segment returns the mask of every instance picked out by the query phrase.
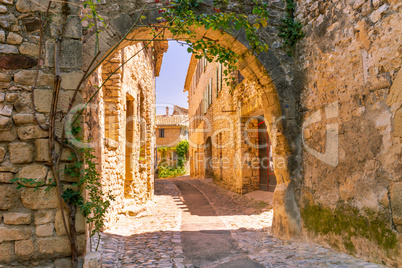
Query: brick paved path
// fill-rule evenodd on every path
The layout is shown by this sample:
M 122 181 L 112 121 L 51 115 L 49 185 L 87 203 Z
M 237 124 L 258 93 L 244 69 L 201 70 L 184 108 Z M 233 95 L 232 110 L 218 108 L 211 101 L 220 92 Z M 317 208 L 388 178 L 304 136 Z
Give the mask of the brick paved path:
M 122 216 L 114 228 L 102 234 L 100 249 L 103 257 L 103 267 L 260 267 L 360 267 L 369 268 L 382 266 L 360 260 L 343 253 L 336 252 L 318 245 L 296 242 L 286 242 L 273 238 L 270 232 L 272 221 L 272 211 L 266 204 L 250 200 L 246 197 L 229 192 L 215 185 L 201 180 L 189 179 L 185 177 L 177 180 L 157 180 L 155 184 L 155 197 L 153 201 L 147 203 L 145 210 L 134 217 Z

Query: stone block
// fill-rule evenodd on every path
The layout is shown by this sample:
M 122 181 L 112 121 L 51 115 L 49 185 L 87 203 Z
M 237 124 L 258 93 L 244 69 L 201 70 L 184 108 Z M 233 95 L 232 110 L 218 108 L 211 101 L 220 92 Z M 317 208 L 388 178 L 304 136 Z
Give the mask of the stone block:
M 21 54 L 30 56 L 36 58 L 39 56 L 39 47 L 37 44 L 26 42 L 25 42 L 20 45 L 19 50 Z
M 4 243 L 0 243 L 0 263 L 8 263 L 13 261 L 15 257 L 14 250 L 14 243 L 8 243 L 2 242 Z
M 33 161 L 33 153 L 34 149 L 32 145 L 24 142 L 15 142 L 17 143 L 13 143 L 9 144 L 9 146 L 10 162 L 15 164 L 22 163 L 29 163 Z
M 35 97 L 35 103 L 36 111 L 39 112 L 48 113 L 50 112 L 52 100 L 53 90 L 40 89 L 36 89 L 34 93 Z M 60 97 L 59 100 L 61 99 Z
M 6 149 L 4 147 L 0 146 L 0 162 L 3 162 L 4 160 L 5 155 L 6 153 Z
M 4 184 L 0 185 L 0 209 L 2 210 L 6 210 L 12 208 L 13 208 L 17 205 L 17 201 L 19 198 L 19 191 L 16 189 L 17 185 L 13 184 Z
M 30 224 L 31 222 L 31 213 L 23 212 L 8 212 L 3 215 L 4 217 L 4 222 L 5 224 L 16 225 Z
M 13 4 L 13 0 L 0 0 L 1 3 L 8 5 L 12 5 Z
M 6 6 L 2 5 L 0 5 L 0 13 L 3 14 L 8 12 L 8 10 Z
M 3 55 L 1 56 L 0 57 L 0 68 L 3 69 L 9 70 L 26 69 L 33 67 L 37 65 L 37 60 L 29 56 L 21 55 Z
M 64 258 L 60 259 L 54 260 L 54 264 L 55 268 L 72 268 L 71 262 L 71 258 Z
M 54 221 L 55 217 L 55 211 L 46 209 L 42 210 L 39 210 L 35 212 L 34 217 L 34 224 L 37 225 L 41 225 L 49 223 Z
M 5 183 L 13 183 L 10 181 L 14 178 L 14 174 L 10 172 L 1 172 L 0 175 L 0 182 Z
M 44 0 L 17 0 L 16 4 L 16 8 L 19 12 L 23 13 L 39 11 L 40 12 L 45 12 L 47 7 L 47 2 Z
M 61 87 L 66 90 L 75 90 L 77 86 L 83 75 L 83 72 L 71 72 L 67 73 L 61 73 L 62 82 L 61 83 Z
M 18 22 L 16 17 L 12 14 L 3 14 L 5 15 L 0 15 L 0 26 L 5 29 L 11 31 L 18 31 Z M 4 52 L 2 53 L 6 53 L 8 52 Z
M 12 122 L 11 118 L 6 116 L 0 115 L 0 131 L 9 130 L 10 130 L 12 126 Z
M 0 115 L 9 116 L 7 117 L 11 116 L 13 109 L 13 105 L 9 104 L 0 104 Z
M 16 175 L 17 178 L 34 179 L 41 186 L 45 184 L 46 178 L 48 172 L 48 168 L 44 165 L 37 164 L 33 164 L 25 167 Z M 25 184 L 25 186 L 30 187 L 34 187 L 39 185 L 35 183 L 36 184 Z
M 5 97 L 5 99 L 7 102 L 11 102 L 11 103 L 15 102 L 19 100 L 19 94 L 17 93 L 7 93 Z
M 383 13 L 384 13 L 388 10 L 389 6 L 388 4 L 385 4 L 383 5 L 379 8 L 373 12 L 372 13 L 370 16 L 371 21 L 375 23 L 379 21 L 382 17 Z
M 50 161 L 51 159 L 51 158 L 49 150 L 49 139 L 39 139 L 35 140 L 36 155 L 35 158 L 36 161 Z
M 37 238 L 36 243 L 36 247 L 38 252 L 41 256 L 39 257 L 49 257 L 53 258 L 70 256 L 71 254 L 70 242 L 66 236 L 61 237 L 55 237 Z M 79 235 L 77 241 L 79 254 L 83 254 L 85 247 L 85 235 Z
M 60 68 L 82 68 L 82 45 L 80 40 L 64 40 L 61 45 L 61 51 L 63 51 L 60 61 Z M 54 54 L 55 48 L 54 50 L 55 42 L 53 41 L 46 41 L 46 51 L 45 64 L 50 67 L 54 67 Z
M 10 142 L 15 140 L 16 138 L 17 140 L 17 135 L 15 129 L 10 129 L 12 130 L 4 131 L 0 131 L 0 141 L 5 141 Z
M 391 186 L 390 191 L 390 201 L 392 210 L 393 220 L 396 225 L 402 225 L 402 182 L 396 182 Z
M 85 255 L 84 262 L 84 268 L 97 268 L 102 267 L 102 254 L 99 252 L 89 252 L 89 253 Z
M 1 73 L 0 76 L 0 81 L 3 82 L 10 82 L 12 81 L 12 77 L 10 75 L 3 73 Z
M 49 224 L 38 225 L 36 226 L 36 230 L 35 232 L 37 236 L 42 237 L 46 237 L 53 236 L 54 226 L 54 224 L 52 223 L 47 223 Z
M 5 32 L 2 30 L 0 30 L 0 42 L 3 43 L 5 42 Z
M 23 226 L 14 226 L 2 225 L 4 226 L 0 226 L 0 243 L 4 241 L 8 241 L 25 240 L 29 238 L 32 234 L 31 230 L 29 227 Z
M 45 191 L 46 187 L 41 187 L 37 190 L 34 188 L 26 188 L 22 189 L 21 194 L 21 199 L 25 208 L 33 209 L 37 209 L 56 208 L 60 205 L 58 205 L 57 191 L 55 188 L 51 188 L 49 191 Z
M 18 54 L 19 52 L 17 47 L 13 45 L 0 44 L 0 53 L 9 54 Z
M 33 114 L 16 114 L 14 115 L 13 116 L 13 120 L 15 124 L 35 124 L 35 122 Z M 38 121 L 42 124 L 46 123 L 46 119 L 44 115 L 42 114 L 36 114 Z
M 13 45 L 17 45 L 21 44 L 23 40 L 22 36 L 19 35 L 15 33 L 11 32 L 10 32 L 7 37 L 7 43 Z
M 22 140 L 32 139 L 36 139 L 48 137 L 48 131 L 43 130 L 37 125 L 34 125 L 30 126 L 26 126 L 18 127 L 17 131 L 18 137 Z
M 18 72 L 14 74 L 14 81 L 19 84 L 32 86 L 34 82 L 36 74 L 36 70 L 24 70 Z M 46 74 L 40 71 L 38 77 L 37 82 L 37 86 L 53 86 L 54 82 L 54 76 L 50 74 Z
M 55 225 L 56 233 L 58 236 L 62 236 L 66 235 L 66 234 L 62 218 L 61 212 L 59 209 L 56 214 L 55 221 Z M 85 233 L 85 219 L 83 215 L 79 212 L 77 212 L 76 215 L 76 228 L 77 234 L 80 234 Z M 68 215 L 67 211 L 64 211 L 66 222 L 68 225 Z
M 26 240 L 16 241 L 15 244 L 15 255 L 19 258 L 21 258 L 25 260 L 30 259 L 33 255 L 35 250 L 33 241 L 32 239 L 28 239 Z

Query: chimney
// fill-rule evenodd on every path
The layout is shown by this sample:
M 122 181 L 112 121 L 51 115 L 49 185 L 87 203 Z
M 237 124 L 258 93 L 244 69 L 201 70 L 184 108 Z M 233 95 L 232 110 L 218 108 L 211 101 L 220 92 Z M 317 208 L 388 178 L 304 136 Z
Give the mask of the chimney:
M 166 116 L 169 116 L 169 107 L 166 107 Z

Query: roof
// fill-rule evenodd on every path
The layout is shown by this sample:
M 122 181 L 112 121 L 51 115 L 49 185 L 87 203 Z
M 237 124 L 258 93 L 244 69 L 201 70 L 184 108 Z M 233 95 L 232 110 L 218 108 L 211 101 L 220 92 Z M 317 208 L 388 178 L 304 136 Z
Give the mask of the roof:
M 162 115 L 157 115 L 156 118 L 156 125 L 159 126 L 188 126 L 188 115 L 174 115 L 170 116 Z
M 186 108 L 175 105 L 174 106 L 173 111 L 173 115 L 188 115 L 188 109 L 186 109 Z

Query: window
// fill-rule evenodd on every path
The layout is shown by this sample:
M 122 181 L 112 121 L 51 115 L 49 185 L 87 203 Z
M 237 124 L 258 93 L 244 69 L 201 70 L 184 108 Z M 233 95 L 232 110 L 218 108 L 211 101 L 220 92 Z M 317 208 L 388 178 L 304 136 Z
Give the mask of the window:
M 164 138 L 164 129 L 159 129 L 159 136 L 160 138 Z

